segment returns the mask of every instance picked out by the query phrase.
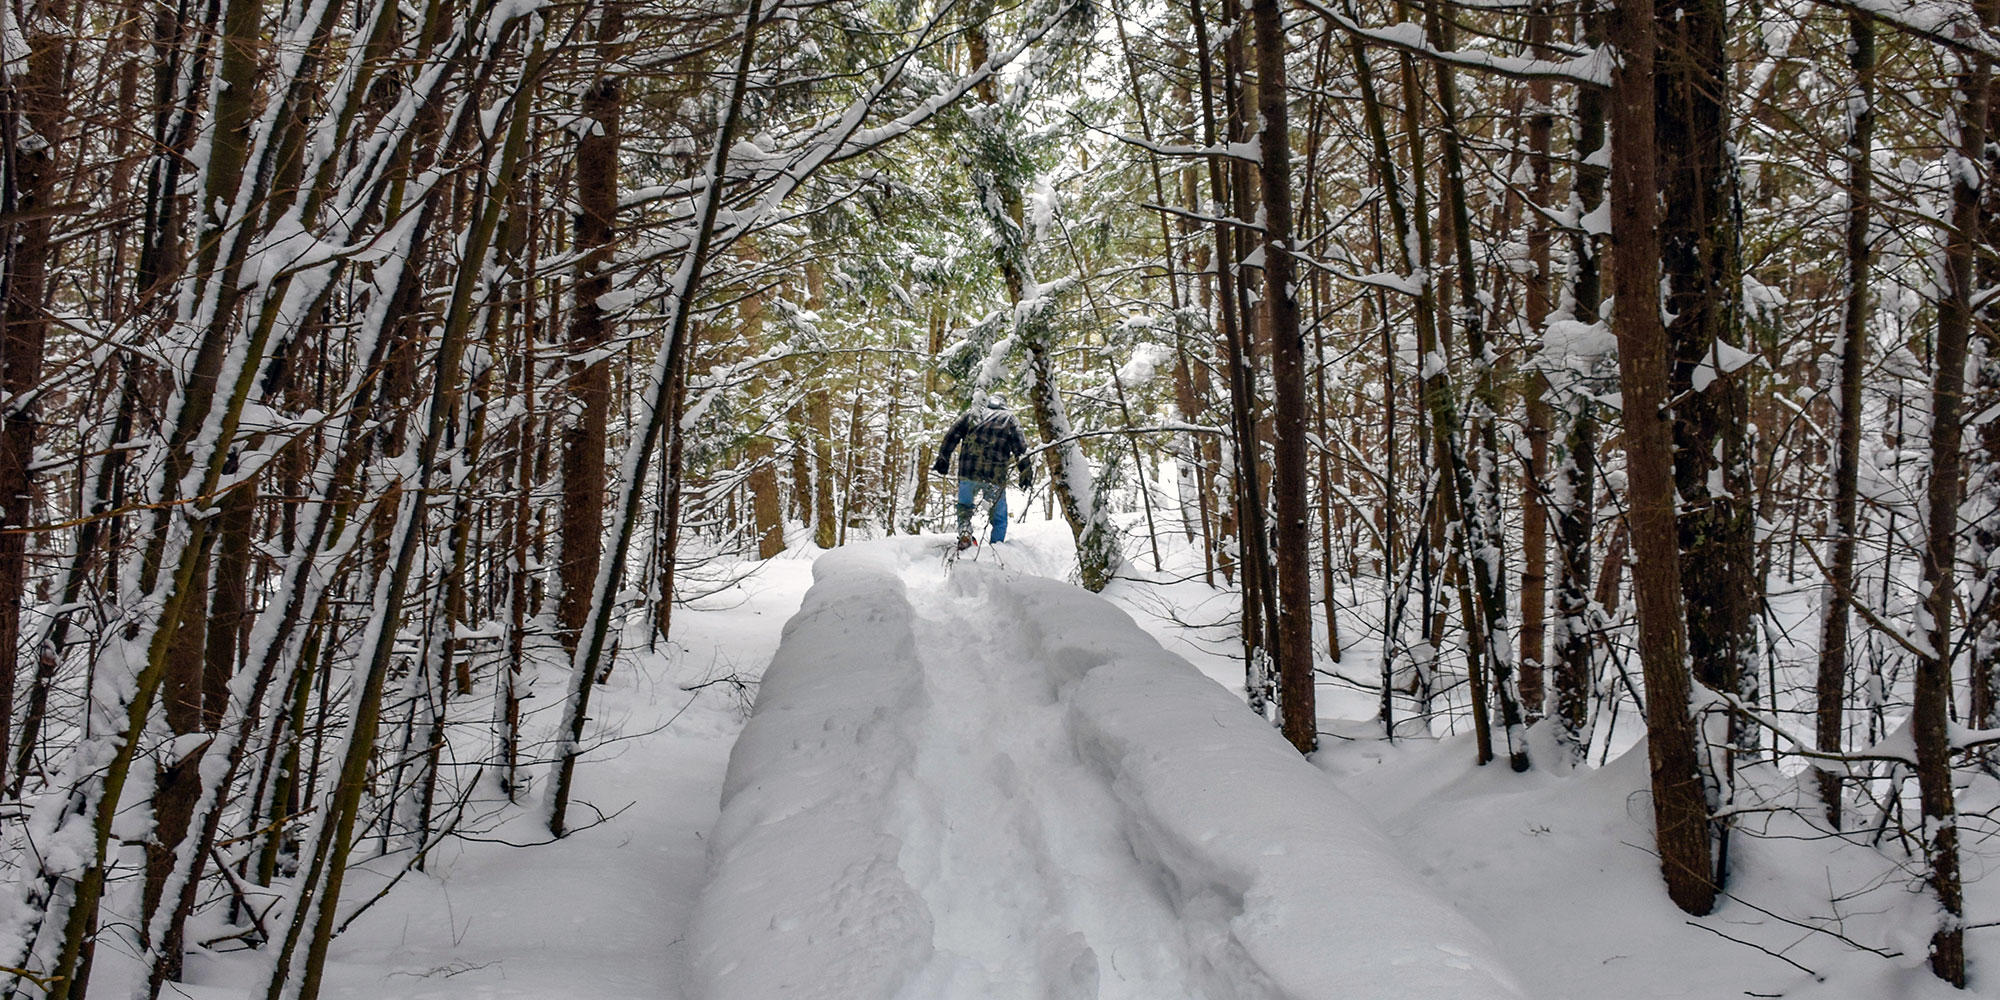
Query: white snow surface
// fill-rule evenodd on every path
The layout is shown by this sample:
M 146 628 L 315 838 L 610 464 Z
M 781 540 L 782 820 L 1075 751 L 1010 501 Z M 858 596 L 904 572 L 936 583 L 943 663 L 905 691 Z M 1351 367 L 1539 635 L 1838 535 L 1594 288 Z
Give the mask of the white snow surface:
M 711 875 L 689 929 L 692 996 L 709 1000 L 792 997 L 832 1000 L 1048 1000 L 1521 997 L 1494 944 L 1407 868 L 1364 810 L 1243 706 L 1240 698 L 1164 648 L 1112 603 L 1066 584 L 1005 568 L 1014 552 L 944 568 L 936 539 L 902 538 L 851 546 L 821 555 L 801 611 L 790 621 L 730 760 L 720 819 L 710 840 Z
M 1104 594 L 1152 637 L 1097 598 L 1053 581 L 1075 567 L 1067 526 L 1017 494 L 1020 516 L 1005 546 L 981 546 L 947 571 L 932 539 L 866 543 L 823 555 L 799 531 L 782 557 L 710 564 L 657 653 L 635 628 L 589 721 L 572 835 L 549 844 L 532 805 L 511 806 L 483 785 L 458 833 L 378 900 L 408 856 L 365 846 L 349 876 L 322 996 L 332 1000 L 782 1000 L 786 998 L 1195 998 L 1532 996 L 1538 1000 L 1637 1000 L 1779 995 L 1805 1000 L 1939 1000 L 1992 995 L 2000 957 L 2000 858 L 1986 816 L 2000 815 L 2000 781 L 1972 773 L 1962 791 L 1972 987 L 1953 991 L 1923 968 L 1924 937 L 1933 924 L 1914 862 L 1861 833 L 1835 839 L 1815 827 L 1816 801 L 1794 776 L 1756 772 L 1732 852 L 1731 896 L 1710 916 L 1691 919 L 1666 900 L 1652 847 L 1645 756 L 1628 711 L 1607 766 L 1564 772 L 1543 729 L 1532 730 L 1534 771 L 1475 766 L 1468 733 L 1381 740 L 1372 692 L 1334 679 L 1332 670 L 1371 670 L 1381 648 L 1364 615 L 1382 603 L 1378 580 L 1348 581 L 1343 658 L 1319 683 L 1322 748 L 1308 767 L 1242 706 L 1231 593 L 1203 584 L 1198 550 L 1170 547 L 1161 573 L 1142 554 Z M 221 904 L 197 912 L 187 978 L 167 996 L 243 1000 L 262 976 L 267 952 L 242 948 Z M 567 664 L 535 661 L 529 705 L 540 754 L 556 721 Z M 1817 586 L 1772 596 L 1789 635 L 1815 619 Z M 130 958 L 100 948 L 95 993 L 129 995 Z M 768 683 L 750 731 L 748 695 L 769 666 Z M 488 718 L 488 676 L 463 716 Z M 1809 648 L 1784 653 L 1810 668 Z

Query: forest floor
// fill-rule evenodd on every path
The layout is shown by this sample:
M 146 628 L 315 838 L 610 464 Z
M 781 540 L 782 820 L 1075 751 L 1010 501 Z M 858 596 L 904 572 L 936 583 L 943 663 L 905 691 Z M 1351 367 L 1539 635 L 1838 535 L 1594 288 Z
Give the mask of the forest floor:
M 1140 560 L 1101 600 L 1054 582 L 1070 558 L 1061 525 L 1037 522 L 948 566 L 937 537 L 866 542 L 825 554 L 800 549 L 723 580 L 676 619 L 671 649 L 629 651 L 598 700 L 596 747 L 580 770 L 580 798 L 605 819 L 551 844 L 528 809 L 488 808 L 335 940 L 324 997 L 447 1000 L 511 997 L 676 1000 L 998 1000 L 1511 997 L 1588 1000 L 1781 996 L 1826 1000 L 1957 997 L 1921 969 L 1923 902 L 1906 871 L 1880 851 L 1822 835 L 1782 808 L 1751 813 L 1732 843 L 1732 896 L 1711 916 L 1692 921 L 1665 901 L 1651 853 L 1643 748 L 1575 773 L 1474 766 L 1468 737 L 1381 742 L 1366 698 L 1323 685 L 1323 748 L 1307 766 L 1240 706 L 1241 672 L 1218 628 L 1227 597 Z M 2000 844 L 1973 834 L 1967 856 L 1971 920 L 2000 918 Z M 236 997 L 253 972 L 247 955 L 215 954 L 191 964 L 189 997 Z M 2000 927 L 1970 931 L 1976 995 L 2000 996 Z M 401 861 L 350 878 L 349 905 L 382 888 Z M 1983 780 L 1963 790 L 1967 810 L 1995 810 L 2000 789 Z M 1788 805 L 1794 781 L 1772 772 L 1757 787 L 1771 806 Z M 550 672 L 536 690 L 553 700 L 561 679 Z

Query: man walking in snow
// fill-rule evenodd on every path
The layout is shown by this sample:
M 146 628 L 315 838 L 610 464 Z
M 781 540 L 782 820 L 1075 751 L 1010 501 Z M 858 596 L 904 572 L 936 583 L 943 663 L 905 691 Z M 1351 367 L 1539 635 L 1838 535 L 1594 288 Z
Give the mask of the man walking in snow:
M 1011 464 L 1017 467 L 1019 484 L 1024 490 L 1032 484 L 1032 466 L 1028 458 L 1026 440 L 1018 420 L 999 396 L 989 394 L 984 408 L 977 406 L 961 415 L 946 434 L 932 471 L 948 477 L 951 453 L 962 445 L 958 464 L 959 484 L 957 505 L 958 549 L 963 550 L 972 545 L 971 520 L 976 500 L 984 499 L 990 503 L 991 542 L 999 543 L 1005 540 L 1008 519 L 1006 489 Z

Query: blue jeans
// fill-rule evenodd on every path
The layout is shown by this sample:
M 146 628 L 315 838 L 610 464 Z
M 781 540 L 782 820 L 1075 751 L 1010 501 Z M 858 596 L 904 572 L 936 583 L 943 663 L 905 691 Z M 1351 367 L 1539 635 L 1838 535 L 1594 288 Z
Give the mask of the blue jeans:
M 964 536 L 971 535 L 971 521 L 976 499 L 985 499 L 991 502 L 990 522 L 992 526 L 990 542 L 1004 542 L 1008 522 L 1007 491 L 1005 485 L 982 482 L 970 479 L 960 479 L 957 506 L 957 524 L 959 533 Z

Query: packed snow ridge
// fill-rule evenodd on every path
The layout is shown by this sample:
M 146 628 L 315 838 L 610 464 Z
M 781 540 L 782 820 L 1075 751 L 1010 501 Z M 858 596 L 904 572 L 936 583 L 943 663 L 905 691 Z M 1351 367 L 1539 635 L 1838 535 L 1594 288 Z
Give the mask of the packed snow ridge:
M 1163 648 L 1113 605 L 1073 586 L 1001 567 L 994 558 L 944 568 L 932 541 L 893 539 L 828 552 L 764 679 L 753 714 L 732 755 L 711 850 L 712 872 L 691 930 L 696 996 L 716 1000 L 818 997 L 827 1000 L 1195 1000 L 1510 998 L 1521 996 L 1494 945 L 1401 864 L 1370 819 L 1233 695 Z

